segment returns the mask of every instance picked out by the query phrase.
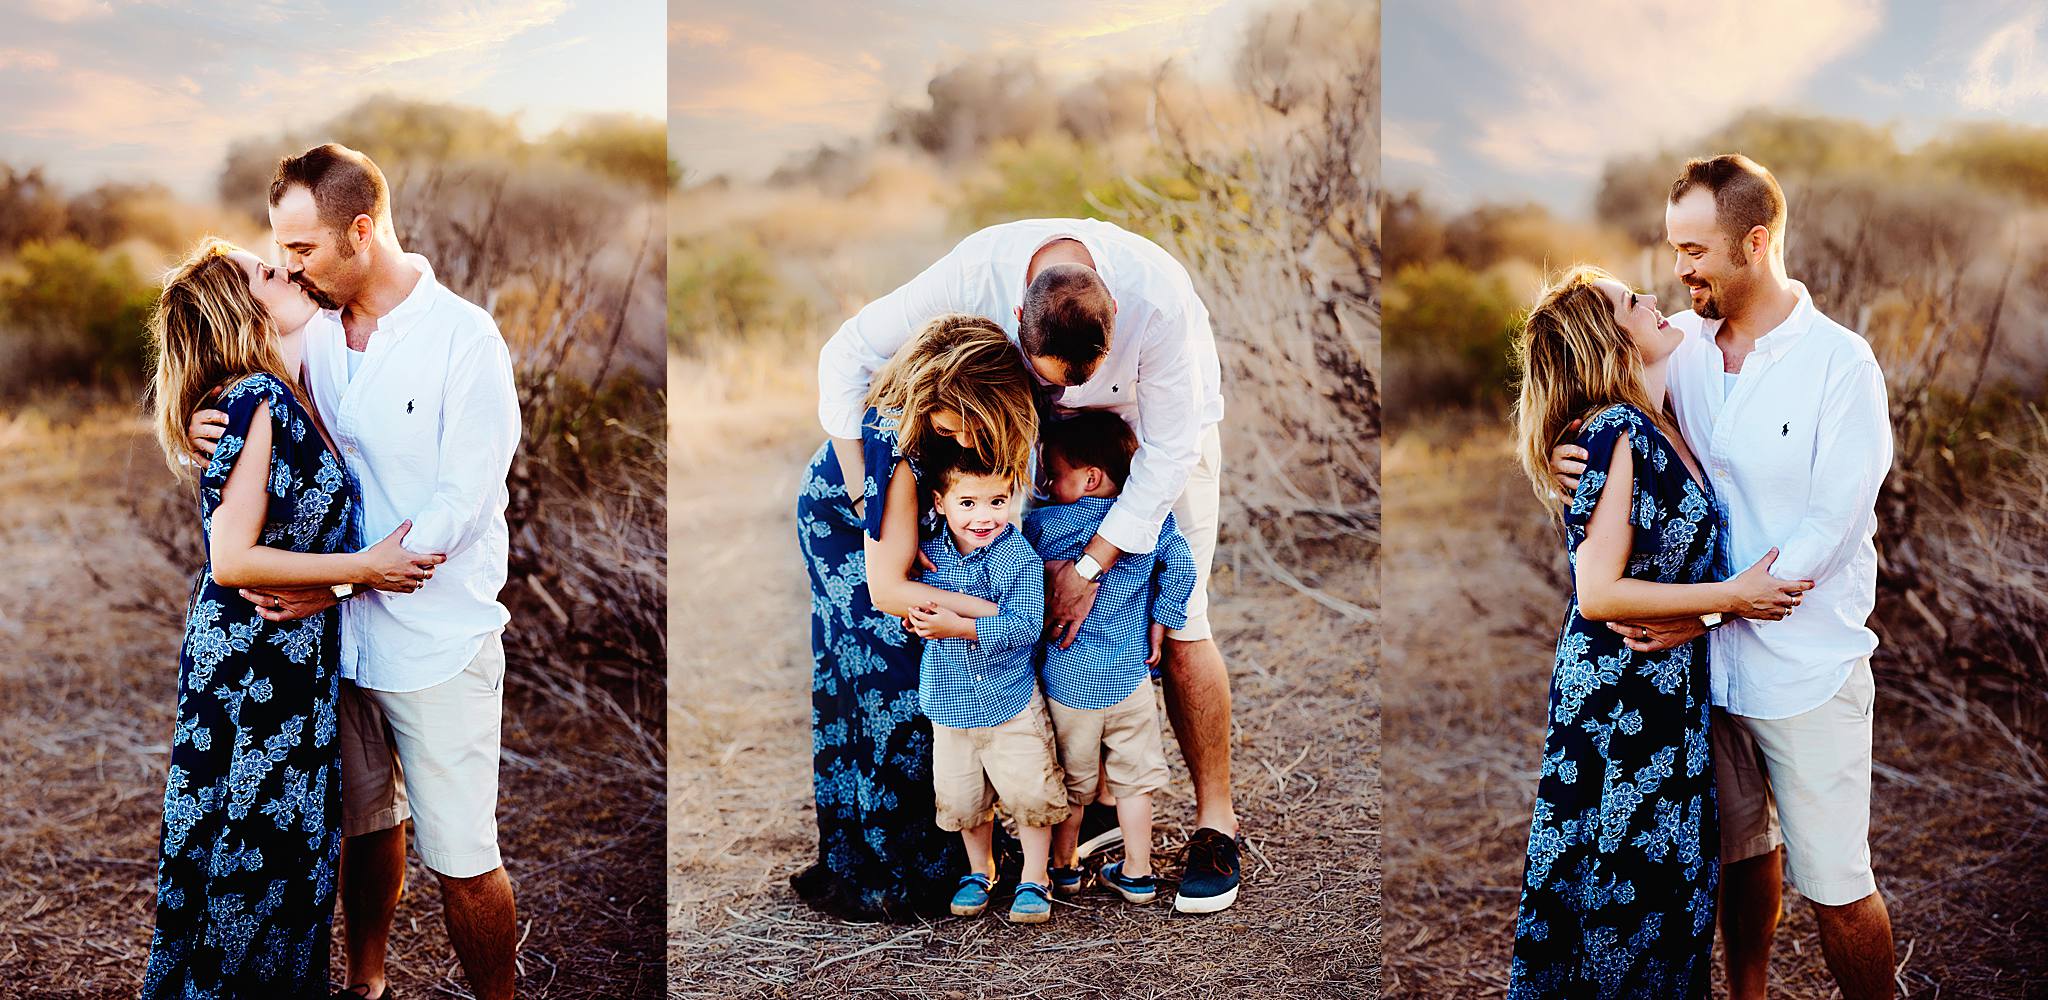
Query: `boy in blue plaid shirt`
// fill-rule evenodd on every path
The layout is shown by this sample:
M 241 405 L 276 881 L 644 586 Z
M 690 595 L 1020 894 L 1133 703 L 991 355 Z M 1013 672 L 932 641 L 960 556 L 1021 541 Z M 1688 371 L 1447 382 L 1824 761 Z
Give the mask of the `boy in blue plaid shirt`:
M 1125 847 L 1125 859 L 1102 867 L 1102 880 L 1131 903 L 1149 903 L 1158 893 L 1151 865 L 1152 793 L 1166 785 L 1168 775 L 1151 679 L 1168 628 L 1185 628 L 1187 604 L 1197 581 L 1193 552 L 1169 513 L 1152 553 L 1126 553 L 1098 578 L 1099 587 L 1091 611 L 1068 643 L 1047 642 L 1041 675 L 1066 781 L 1071 817 L 1054 831 L 1051 875 L 1055 889 L 1065 896 L 1080 891 L 1081 879 L 1077 855 L 1082 809 L 1106 792 L 1114 796 Z M 1108 410 L 1087 410 L 1042 427 L 1040 482 L 1051 502 L 1034 508 L 1025 518 L 1025 536 L 1045 560 L 1078 559 L 1120 493 L 1138 444 L 1125 420 Z
M 938 475 L 935 507 L 944 517 L 945 527 L 921 547 L 933 568 L 921 576 L 926 584 L 995 602 L 999 610 L 993 617 L 968 618 L 934 605 L 911 608 L 909 628 L 924 639 L 919 686 L 920 707 L 933 723 L 932 757 L 936 820 L 941 829 L 961 831 L 971 869 L 961 880 L 950 907 L 955 915 L 976 916 L 987 908 L 994 883 L 993 808 L 998 796 L 1017 826 L 1025 861 L 1008 919 L 1016 923 L 1042 923 L 1052 915 L 1047 865 L 1053 826 L 1066 820 L 1069 810 L 1046 707 L 1037 685 L 1032 657 L 1044 626 L 1045 590 L 1043 562 L 1011 522 L 1018 482 L 993 473 L 968 451 Z

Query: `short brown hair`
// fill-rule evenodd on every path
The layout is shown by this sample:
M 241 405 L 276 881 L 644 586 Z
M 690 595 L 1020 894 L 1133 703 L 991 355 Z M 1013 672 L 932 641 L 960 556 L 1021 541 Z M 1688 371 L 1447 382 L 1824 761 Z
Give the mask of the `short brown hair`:
M 1020 318 L 1019 343 L 1029 357 L 1054 357 L 1072 370 L 1089 370 L 1107 351 L 1114 318 L 1113 301 L 1099 274 L 1092 268 L 1078 264 L 1057 264 L 1042 269 L 1033 279 L 1025 293 Z
M 1755 226 L 1765 226 L 1775 243 L 1782 245 L 1787 218 L 1786 200 L 1778 182 L 1767 169 L 1742 154 L 1724 154 L 1709 158 L 1698 158 L 1688 161 L 1672 187 L 1669 199 L 1674 204 L 1696 187 L 1707 189 L 1714 198 L 1717 222 L 1739 244 Z
M 957 448 L 929 480 L 933 493 L 941 497 L 963 477 L 993 477 L 999 475 L 991 463 L 985 460 L 977 451 Z M 1013 475 L 1008 477 L 1014 490 L 1017 478 Z
M 276 206 L 293 186 L 305 186 L 313 196 L 319 221 L 340 237 L 356 217 L 366 215 L 378 224 L 389 220 L 389 194 L 386 179 L 375 163 L 363 153 L 336 143 L 327 143 L 312 148 L 298 155 L 279 159 L 269 194 L 269 203 Z M 344 239 L 343 254 L 352 252 Z
M 1113 411 L 1098 408 L 1082 410 L 1065 419 L 1048 421 L 1042 428 L 1042 446 L 1047 455 L 1057 454 L 1074 466 L 1100 468 L 1121 488 L 1127 479 L 1138 442 L 1128 423 Z

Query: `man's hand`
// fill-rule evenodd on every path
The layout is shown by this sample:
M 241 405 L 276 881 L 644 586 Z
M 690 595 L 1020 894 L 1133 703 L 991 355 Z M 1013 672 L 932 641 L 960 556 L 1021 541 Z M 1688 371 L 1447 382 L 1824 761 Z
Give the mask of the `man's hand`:
M 1584 473 L 1589 455 L 1585 449 L 1567 442 L 1556 447 L 1550 453 L 1550 470 L 1555 478 L 1562 499 L 1568 500 L 1575 495 L 1579 480 Z M 1575 438 L 1583 423 L 1581 420 L 1573 420 L 1562 433 L 1569 438 Z
M 1156 667 L 1161 659 L 1165 639 L 1166 627 L 1163 623 L 1151 622 L 1148 631 L 1149 653 L 1145 661 L 1147 667 Z
M 1658 652 L 1675 648 L 1705 634 L 1707 628 L 1696 616 L 1675 619 L 1634 622 L 1609 622 L 1606 627 L 1624 637 L 1626 646 L 1635 651 L 1645 653 Z
M 1084 580 L 1074 568 L 1074 560 L 1046 561 L 1047 587 L 1049 597 L 1046 618 L 1048 640 L 1058 643 L 1062 650 L 1071 647 L 1081 625 L 1092 608 L 1099 588 L 1099 581 Z
M 909 630 L 925 639 L 959 638 L 971 640 L 977 638 L 975 621 L 933 604 L 910 607 L 907 622 Z
M 268 621 L 278 622 L 302 619 L 336 606 L 340 601 L 329 588 L 313 587 L 309 588 L 257 590 L 243 589 L 238 591 L 241 596 L 255 605 L 260 615 Z
M 224 412 L 213 409 L 202 409 L 193 414 L 188 425 L 188 440 L 195 464 L 204 467 L 209 463 L 220 438 L 224 436 L 228 418 Z

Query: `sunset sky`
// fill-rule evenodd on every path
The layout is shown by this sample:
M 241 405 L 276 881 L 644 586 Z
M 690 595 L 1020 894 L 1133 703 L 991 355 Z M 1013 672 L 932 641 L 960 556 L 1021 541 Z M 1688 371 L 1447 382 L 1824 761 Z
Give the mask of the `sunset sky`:
M 1448 203 L 1537 200 L 1569 214 L 1587 213 L 1600 168 L 1613 155 L 1651 151 L 1695 138 L 1747 109 L 1761 106 L 1890 124 L 1909 146 L 1956 121 L 2001 119 L 2048 125 L 2048 9 L 2035 0 L 1935 4 L 1906 0 L 1806 0 L 1798 4 L 1745 0 L 1706 4 L 1643 3 L 1638 0 L 1580 0 L 1570 3 L 1502 3 L 1489 0 L 1387 0 L 1383 14 L 1384 162 L 1391 189 L 1421 188 Z
M 964 0 L 945 4 L 914 0 L 837 3 L 814 0 L 670 0 L 669 55 L 671 147 L 692 175 L 765 173 L 793 154 L 822 143 L 869 137 L 890 103 L 919 103 L 934 72 L 969 56 L 988 53 L 1029 53 L 1052 74 L 1081 77 L 1113 64 L 1146 70 L 1167 56 L 1178 56 L 1197 74 L 1226 68 L 1250 14 L 1269 5 L 1255 0 L 1036 0 L 1027 4 L 994 0 Z
M 178 0 L 0 0 L 0 160 L 17 167 L 37 166 L 74 189 L 105 180 L 161 182 L 186 197 L 210 198 L 228 144 L 237 137 L 312 127 L 369 93 L 385 93 L 514 113 L 529 133 L 541 133 L 582 112 L 626 112 L 660 118 L 665 102 L 662 5 L 654 0 L 507 0 L 343 3 L 330 0 L 257 0 L 227 5 Z

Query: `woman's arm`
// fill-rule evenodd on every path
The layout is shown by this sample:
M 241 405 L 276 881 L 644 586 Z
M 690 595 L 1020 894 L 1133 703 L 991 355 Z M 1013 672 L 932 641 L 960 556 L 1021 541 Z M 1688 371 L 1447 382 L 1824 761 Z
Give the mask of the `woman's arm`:
M 353 583 L 388 590 L 412 591 L 432 575 L 431 567 L 444 560 L 439 555 L 417 555 L 405 552 L 398 543 L 410 526 L 409 522 L 373 548 L 354 553 L 321 554 L 292 552 L 258 544 L 268 509 L 267 485 L 271 462 L 272 428 L 268 402 L 256 408 L 242 451 L 223 486 L 222 499 L 213 514 L 209 539 L 209 558 L 215 582 L 224 587 L 309 587 Z
M 1633 495 L 1633 454 L 1625 433 L 1616 442 L 1603 487 L 1588 524 L 1586 537 L 1577 548 L 1575 580 L 1581 616 L 1590 621 L 1602 621 L 1686 618 L 1716 612 L 1769 620 L 1781 619 L 1801 601 L 1798 595 L 1812 586 L 1811 581 L 1783 581 L 1770 577 L 1766 571 L 1775 553 L 1731 580 L 1698 584 L 1662 584 L 1628 578 L 1626 572 L 1635 529 L 1629 519 Z
M 915 478 L 907 461 L 899 461 L 884 499 L 881 539 L 863 535 L 871 603 L 881 612 L 903 618 L 913 606 L 934 604 L 966 617 L 980 618 L 998 614 L 999 608 L 992 602 L 952 592 L 910 579 L 910 572 L 917 553 L 917 499 Z

